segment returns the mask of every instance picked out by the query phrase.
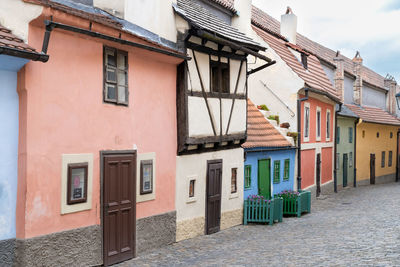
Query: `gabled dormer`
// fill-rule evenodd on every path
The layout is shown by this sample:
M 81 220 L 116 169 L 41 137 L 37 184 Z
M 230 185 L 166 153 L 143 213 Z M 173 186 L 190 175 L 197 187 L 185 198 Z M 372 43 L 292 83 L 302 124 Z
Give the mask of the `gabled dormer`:
M 266 49 L 233 27 L 203 6 L 196 0 L 178 0 L 174 8 L 176 15 L 176 21 L 178 33 L 178 42 L 182 50 L 186 52 L 191 59 L 184 62 L 178 67 L 177 94 L 178 132 L 178 153 L 181 154 L 238 147 L 246 140 L 247 88 L 247 77 L 249 73 L 247 66 L 247 55 L 252 55 L 265 61 L 265 66 L 273 64 L 270 59 L 257 52 Z

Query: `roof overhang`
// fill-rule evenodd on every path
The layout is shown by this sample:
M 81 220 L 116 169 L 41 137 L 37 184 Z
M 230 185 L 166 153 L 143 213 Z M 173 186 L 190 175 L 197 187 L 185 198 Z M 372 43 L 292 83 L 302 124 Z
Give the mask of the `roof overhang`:
M 0 54 L 27 59 L 34 61 L 36 61 L 47 62 L 49 58 L 49 55 L 42 53 L 41 53 L 26 51 L 14 48 L 6 47 L 0 47 Z
M 307 90 L 314 93 L 321 95 L 322 95 L 328 98 L 334 102 L 338 104 L 342 104 L 341 100 L 338 98 L 333 96 L 327 92 L 322 91 L 318 89 L 313 88 L 309 86 L 306 83 L 306 86 L 301 89 L 306 90 Z

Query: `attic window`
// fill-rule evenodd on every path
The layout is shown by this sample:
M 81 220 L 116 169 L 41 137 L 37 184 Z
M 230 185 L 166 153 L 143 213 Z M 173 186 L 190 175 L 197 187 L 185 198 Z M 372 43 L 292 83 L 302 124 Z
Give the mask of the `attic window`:
M 307 56 L 305 53 L 301 53 L 301 60 L 302 64 L 305 69 L 308 69 L 308 65 Z

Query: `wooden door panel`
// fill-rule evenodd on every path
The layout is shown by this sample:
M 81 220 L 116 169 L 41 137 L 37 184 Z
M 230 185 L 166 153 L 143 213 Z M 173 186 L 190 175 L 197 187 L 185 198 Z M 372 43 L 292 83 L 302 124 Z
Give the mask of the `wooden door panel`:
M 270 168 L 271 160 L 269 159 L 263 159 L 258 161 L 258 175 L 259 195 L 265 196 L 263 197 L 267 198 L 271 198 L 271 177 Z
M 103 223 L 104 265 L 106 266 L 132 258 L 135 253 L 135 231 L 136 225 L 135 221 L 136 216 L 135 212 L 136 198 L 135 189 L 136 181 L 136 155 L 132 153 L 131 154 L 111 155 L 104 155 L 103 178 L 104 182 L 103 195 L 104 210 Z
M 206 203 L 206 233 L 210 234 L 220 231 L 221 202 L 222 170 L 222 164 L 218 161 L 214 161 L 208 164 L 207 186 L 207 190 L 206 195 L 207 196 Z

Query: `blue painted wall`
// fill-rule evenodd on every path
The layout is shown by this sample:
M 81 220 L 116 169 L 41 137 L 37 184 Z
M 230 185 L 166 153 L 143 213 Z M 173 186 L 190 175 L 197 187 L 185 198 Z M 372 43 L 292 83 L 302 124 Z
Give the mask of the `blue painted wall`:
M 19 122 L 18 118 L 19 98 L 16 90 L 17 86 L 17 72 L 28 60 L 1 55 L 0 58 L 0 115 L 1 119 L 0 134 L 0 223 L 0 240 L 15 238 L 16 234 L 15 229 L 17 191 L 18 167 L 18 132 Z
M 271 191 L 272 195 L 276 194 L 284 190 L 294 190 L 294 177 L 295 159 L 296 151 L 295 149 L 279 150 L 267 150 L 260 152 L 254 152 L 246 149 L 246 158 L 245 165 L 251 165 L 251 188 L 244 188 L 244 199 L 247 199 L 248 196 L 254 194 L 258 194 L 258 160 L 263 159 L 271 159 Z M 280 174 L 280 182 L 275 184 L 273 182 L 273 163 L 276 159 L 281 161 L 280 165 L 281 169 Z M 290 166 L 289 181 L 283 181 L 284 165 L 284 160 L 290 158 Z

